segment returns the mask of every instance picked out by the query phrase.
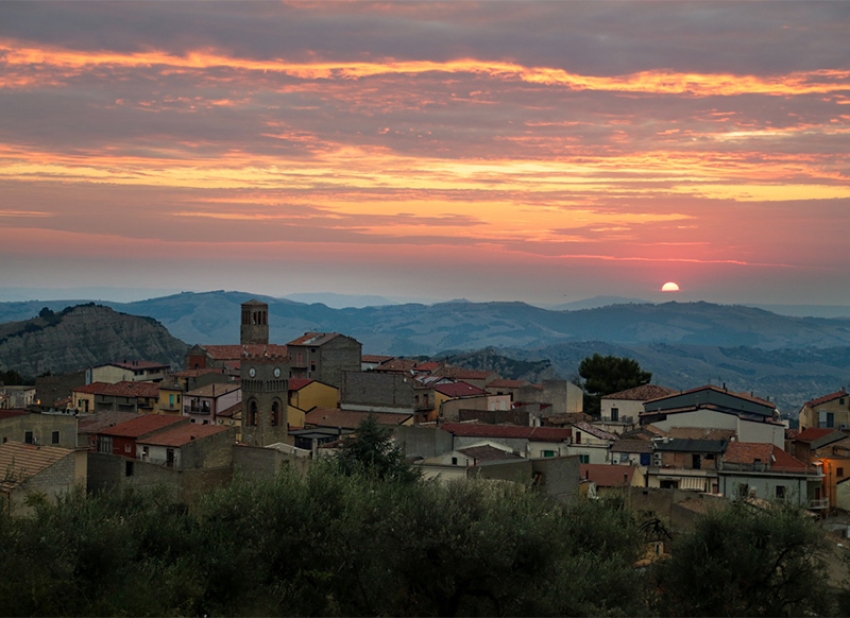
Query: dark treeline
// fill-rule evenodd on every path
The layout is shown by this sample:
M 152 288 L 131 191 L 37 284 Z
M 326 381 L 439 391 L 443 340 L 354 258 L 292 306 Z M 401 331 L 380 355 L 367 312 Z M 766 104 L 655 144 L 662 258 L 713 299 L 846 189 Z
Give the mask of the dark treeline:
M 597 500 L 568 506 L 555 504 L 524 488 L 507 483 L 467 482 L 446 485 L 423 481 L 397 482 L 362 473 L 344 475 L 336 465 L 315 465 L 307 476 L 288 472 L 266 482 L 238 479 L 189 508 L 174 501 L 167 491 L 131 491 L 71 497 L 54 506 L 35 499 L 35 512 L 29 517 L 0 516 L 0 614 L 15 616 L 179 616 L 300 615 L 340 616 L 733 615 L 815 615 L 838 611 L 837 595 L 828 591 L 819 555 L 821 538 L 814 523 L 789 510 L 736 507 L 706 517 L 694 533 L 679 537 L 674 556 L 644 570 L 633 566 L 644 554 L 644 538 L 627 510 Z

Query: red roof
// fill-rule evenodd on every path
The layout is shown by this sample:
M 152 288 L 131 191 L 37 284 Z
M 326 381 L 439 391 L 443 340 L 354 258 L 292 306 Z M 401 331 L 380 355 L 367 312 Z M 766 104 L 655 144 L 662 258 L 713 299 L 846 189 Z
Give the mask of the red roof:
M 631 466 L 611 464 L 580 464 L 580 472 L 581 478 L 589 480 L 595 483 L 599 487 L 627 487 L 631 485 L 632 479 L 634 474 L 635 468 Z
M 99 395 L 106 396 L 129 397 L 138 397 L 155 398 L 159 396 L 159 388 L 158 384 L 150 382 L 143 382 L 123 381 L 114 384 L 99 382 L 73 388 L 73 392 Z
M 365 354 L 361 354 L 361 362 L 366 363 L 383 363 L 387 361 L 391 360 L 395 357 L 389 356 L 379 355 Z
M 809 443 L 820 439 L 832 433 L 838 432 L 838 430 L 834 428 L 820 428 L 812 427 L 797 433 L 796 441 Z
M 488 395 L 489 393 L 482 389 L 464 382 L 455 382 L 457 383 L 438 384 L 433 387 L 435 391 L 452 398 L 479 396 Z
M 339 336 L 339 333 L 307 332 L 302 336 L 288 343 L 287 345 L 296 346 L 320 346 Z
M 440 428 L 456 436 L 528 439 L 532 441 L 561 442 L 570 440 L 572 433 L 571 429 L 566 429 L 550 427 L 534 427 L 499 425 L 463 423 L 444 423 Z
M 180 447 L 195 440 L 204 438 L 230 430 L 224 426 L 187 423 L 173 428 L 162 431 L 142 440 L 136 441 L 140 444 L 160 446 Z
M 23 415 L 29 414 L 29 412 L 25 410 L 2 409 L 0 412 L 0 419 L 10 418 Z
M 729 442 L 722 460 L 727 463 L 747 464 L 765 463 L 770 470 L 792 470 L 806 471 L 807 465 L 773 444 L 736 442 Z
M 288 391 L 298 391 L 315 381 L 313 379 L 299 378 L 292 378 L 289 380 Z
M 382 363 L 373 369 L 374 371 L 383 372 L 391 372 L 400 373 L 411 372 L 418 363 L 417 361 L 400 358 L 394 358 Z
M 427 361 L 419 364 L 414 367 L 414 371 L 427 372 L 431 372 L 441 367 L 441 363 L 436 361 Z
M 238 415 L 241 415 L 242 409 L 242 402 L 239 402 L 218 413 L 217 412 L 216 417 L 234 418 Z
M 809 401 L 804 404 L 807 407 L 811 408 L 843 397 L 847 397 L 848 393 L 844 389 Z
M 138 438 L 151 432 L 156 431 L 177 423 L 183 423 L 188 421 L 188 417 L 150 414 L 140 416 L 131 420 L 118 424 L 105 430 L 98 432 L 103 435 L 118 437 Z
M 104 411 L 86 415 L 82 415 L 78 417 L 78 433 L 95 434 L 106 428 L 140 417 L 138 413 L 133 412 L 115 411 Z
M 636 387 L 603 396 L 603 399 L 632 400 L 633 401 L 646 401 L 671 395 L 678 394 L 677 390 L 659 385 L 648 384 Z

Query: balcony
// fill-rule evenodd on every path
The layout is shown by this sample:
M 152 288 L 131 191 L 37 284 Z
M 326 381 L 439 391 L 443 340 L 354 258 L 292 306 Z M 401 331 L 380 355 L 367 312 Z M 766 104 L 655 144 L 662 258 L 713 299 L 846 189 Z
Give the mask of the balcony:
M 819 499 L 813 499 L 809 501 L 808 510 L 820 510 L 829 508 L 829 498 L 821 498 Z

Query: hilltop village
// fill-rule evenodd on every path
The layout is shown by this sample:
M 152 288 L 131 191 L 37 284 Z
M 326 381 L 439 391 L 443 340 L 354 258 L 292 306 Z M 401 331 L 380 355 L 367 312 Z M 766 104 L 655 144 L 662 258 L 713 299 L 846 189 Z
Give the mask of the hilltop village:
M 0 495 L 10 513 L 25 514 L 32 508 L 28 496 L 37 491 L 52 501 L 82 485 L 90 492 L 129 486 L 171 486 L 185 501 L 229 481 L 235 474 L 269 478 L 285 467 L 304 469 L 313 461 L 336 454 L 367 417 L 388 429 L 409 463 L 427 479 L 491 479 L 519 483 L 563 502 L 614 495 L 625 496 L 631 509 L 686 522 L 716 502 L 783 500 L 823 517 L 850 509 L 850 393 L 813 394 L 800 413 L 800 429 L 788 430 L 771 401 L 711 384 L 680 391 L 652 383 L 602 397 L 600 415 L 584 414 L 582 388 L 566 380 L 545 380 L 538 385 L 448 364 L 365 354 L 360 343 L 346 334 L 310 332 L 284 345 L 269 343 L 268 305 L 255 300 L 242 304 L 240 342 L 232 345 L 195 345 L 187 352 L 182 370 L 142 359 L 123 360 L 63 376 L 39 377 L 35 387 L 4 387 L 0 396 Z

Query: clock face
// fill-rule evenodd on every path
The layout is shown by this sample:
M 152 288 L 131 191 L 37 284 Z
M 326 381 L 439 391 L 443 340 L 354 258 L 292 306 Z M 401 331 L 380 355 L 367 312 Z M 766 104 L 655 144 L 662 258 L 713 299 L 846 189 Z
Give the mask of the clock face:
M 248 372 L 250 377 L 252 378 L 255 377 L 256 373 L 256 372 L 255 368 L 251 367 Z
M 279 378 L 281 374 L 281 372 L 280 368 L 275 368 L 273 373 L 275 378 Z

